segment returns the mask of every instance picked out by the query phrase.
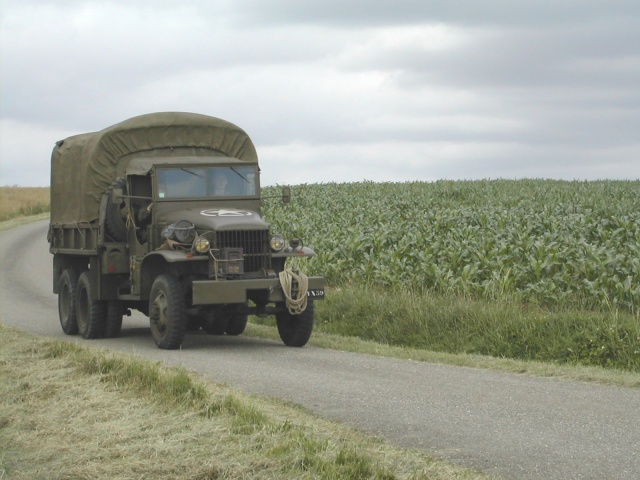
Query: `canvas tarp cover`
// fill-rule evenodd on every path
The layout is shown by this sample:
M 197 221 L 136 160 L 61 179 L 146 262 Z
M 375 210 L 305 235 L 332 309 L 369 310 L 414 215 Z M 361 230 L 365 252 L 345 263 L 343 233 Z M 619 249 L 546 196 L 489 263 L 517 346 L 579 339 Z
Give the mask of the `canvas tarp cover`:
M 177 151 L 189 149 L 190 154 L 219 156 L 221 154 L 247 161 L 257 161 L 256 150 L 250 138 L 242 129 L 227 121 L 204 115 L 188 113 L 153 113 L 132 118 L 97 132 L 76 135 L 56 143 L 52 153 L 51 176 L 51 224 L 71 224 L 96 221 L 99 217 L 99 212 L 102 196 L 114 182 L 119 172 L 123 171 L 122 163 L 140 153 L 166 152 L 170 149 Z

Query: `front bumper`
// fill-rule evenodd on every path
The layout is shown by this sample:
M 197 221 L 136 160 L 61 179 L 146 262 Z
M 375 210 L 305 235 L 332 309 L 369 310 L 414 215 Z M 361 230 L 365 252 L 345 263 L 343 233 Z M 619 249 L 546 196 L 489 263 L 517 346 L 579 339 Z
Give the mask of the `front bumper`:
M 280 282 L 278 278 L 269 278 L 267 279 L 225 280 L 197 280 L 192 282 L 192 302 L 193 306 L 238 303 L 245 303 L 249 298 L 258 297 L 270 303 L 286 301 Z M 323 299 L 325 282 L 322 276 L 308 277 L 308 298 L 313 299 Z

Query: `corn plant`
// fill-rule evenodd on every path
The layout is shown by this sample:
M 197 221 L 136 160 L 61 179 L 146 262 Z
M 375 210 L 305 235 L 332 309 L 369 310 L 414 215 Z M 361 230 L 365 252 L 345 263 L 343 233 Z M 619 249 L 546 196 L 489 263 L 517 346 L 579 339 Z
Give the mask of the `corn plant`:
M 545 305 L 569 305 L 588 309 L 640 311 L 640 181 L 573 182 L 542 180 L 488 180 L 391 183 L 304 184 L 293 187 L 294 203 L 284 207 L 275 203 L 267 205 L 265 216 L 275 230 L 301 236 L 319 255 L 305 268 L 313 273 L 323 273 L 334 286 L 353 284 L 398 287 L 418 293 L 428 291 L 490 300 L 510 298 Z M 275 195 L 275 186 L 262 193 Z

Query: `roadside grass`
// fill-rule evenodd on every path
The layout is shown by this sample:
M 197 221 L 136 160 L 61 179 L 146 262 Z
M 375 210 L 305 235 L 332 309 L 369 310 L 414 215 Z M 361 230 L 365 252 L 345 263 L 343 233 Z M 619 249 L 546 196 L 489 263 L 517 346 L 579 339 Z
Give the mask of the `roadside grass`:
M 346 288 L 328 288 L 326 299 L 315 303 L 316 325 L 309 344 L 319 347 L 474 368 L 483 368 L 539 376 L 551 376 L 640 389 L 640 324 L 636 316 L 622 312 L 604 313 L 569 309 L 554 311 L 519 304 L 469 300 L 433 295 L 418 296 L 408 292 L 353 286 Z M 278 340 L 274 319 L 251 318 L 248 334 Z
M 29 217 L 49 212 L 50 208 L 50 187 L 29 187 L 7 186 L 0 186 L 0 222 L 4 222 L 19 217 Z
M 0 222 L 0 232 L 29 223 L 36 221 L 48 219 L 49 217 L 49 213 L 43 213 L 35 215 L 26 217 L 23 216 L 19 217 L 14 217 L 9 220 L 7 220 Z
M 519 303 L 501 302 L 425 294 L 421 295 L 397 289 L 387 289 L 352 285 L 348 288 L 329 289 L 326 300 L 316 303 L 317 331 L 338 335 L 357 337 L 382 344 L 457 354 L 467 354 L 546 362 L 558 364 L 604 367 L 640 373 L 640 316 L 623 311 L 597 312 L 568 308 L 547 309 Z
M 478 369 L 484 369 L 540 377 L 551 377 L 574 381 L 595 383 L 626 388 L 640 388 L 640 373 L 601 367 L 559 364 L 557 363 L 494 357 L 472 354 L 457 354 L 383 344 L 353 336 L 345 336 L 314 331 L 308 344 L 317 347 L 385 357 Z M 262 319 L 251 317 L 245 335 L 279 341 L 277 330 Z
M 319 419 L 304 410 L 279 401 L 244 395 L 225 386 L 213 384 L 182 369 L 170 368 L 132 356 L 85 348 L 70 342 L 47 340 L 0 326 L 0 439 L 0 478 L 15 479 L 111 478 L 196 479 L 240 478 L 279 479 L 477 479 L 490 478 L 478 472 L 449 465 L 419 452 L 399 449 L 340 424 Z

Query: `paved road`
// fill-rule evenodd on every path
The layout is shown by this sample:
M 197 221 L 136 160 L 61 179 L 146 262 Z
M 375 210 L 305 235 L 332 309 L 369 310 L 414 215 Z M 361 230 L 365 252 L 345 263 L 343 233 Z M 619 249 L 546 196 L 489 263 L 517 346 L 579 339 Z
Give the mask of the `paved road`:
M 80 342 L 84 344 L 128 352 L 192 369 L 220 383 L 225 383 L 250 393 L 282 398 L 304 406 L 327 418 L 338 419 L 359 429 L 377 434 L 400 446 L 424 450 L 459 464 L 481 469 L 489 474 L 514 479 L 640 479 L 640 390 L 615 388 L 551 379 L 530 378 L 517 375 L 399 360 L 306 347 L 302 349 L 287 348 L 276 342 L 245 337 L 217 337 L 200 334 L 188 335 L 182 351 L 159 351 L 151 339 L 145 316 L 135 315 L 124 322 L 122 338 Z M 57 316 L 57 299 L 51 292 L 51 260 L 46 241 L 46 221 L 0 233 L 0 311 L 3 322 L 37 334 L 55 338 L 65 338 L 60 329 Z

